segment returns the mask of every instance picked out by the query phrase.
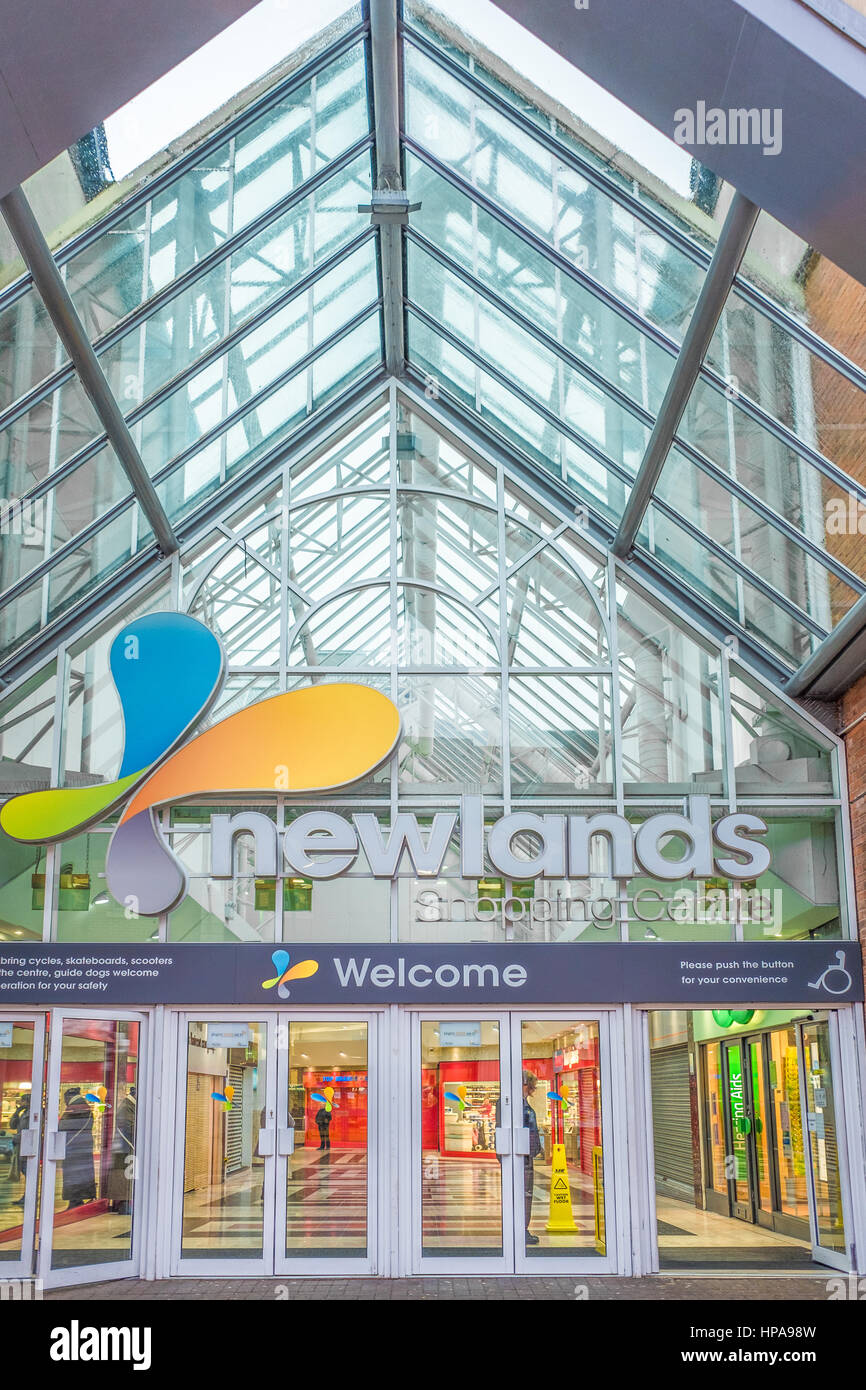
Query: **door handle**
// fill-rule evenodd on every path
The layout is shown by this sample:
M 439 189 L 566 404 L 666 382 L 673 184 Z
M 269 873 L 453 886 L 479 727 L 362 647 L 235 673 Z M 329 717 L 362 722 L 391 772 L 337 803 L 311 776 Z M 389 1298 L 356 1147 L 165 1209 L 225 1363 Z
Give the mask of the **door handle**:
M 273 1129 L 260 1129 L 258 1136 L 258 1153 L 260 1157 L 264 1157 L 273 1156 L 275 1152 L 275 1134 Z
M 38 1153 L 38 1126 L 22 1130 L 20 1136 L 20 1158 L 26 1158 L 36 1157 Z
M 530 1150 L 530 1132 L 528 1127 L 519 1127 L 514 1130 L 514 1148 L 513 1152 L 517 1155 L 529 1156 Z
M 511 1143 L 511 1134 L 509 1129 L 496 1127 L 495 1132 L 495 1152 L 498 1154 L 509 1154 L 512 1152 Z
M 49 1160 L 60 1161 L 64 1160 L 66 1156 L 66 1145 L 67 1135 L 65 1131 L 50 1131 L 48 1135 L 48 1156 Z
M 295 1132 L 294 1128 L 281 1128 L 278 1132 L 278 1154 L 281 1156 L 289 1156 L 294 1154 L 295 1148 Z

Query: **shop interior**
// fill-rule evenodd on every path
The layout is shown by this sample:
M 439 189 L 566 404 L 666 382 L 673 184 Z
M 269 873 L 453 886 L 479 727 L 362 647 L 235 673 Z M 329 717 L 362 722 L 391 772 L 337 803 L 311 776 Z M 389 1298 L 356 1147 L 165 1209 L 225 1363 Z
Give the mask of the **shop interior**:
M 58 1131 L 65 1136 L 65 1156 L 56 1166 L 51 1268 L 118 1262 L 130 1257 L 134 1215 L 138 1052 L 138 1023 L 98 1019 L 63 1019 L 58 1105 Z M 34 1025 L 23 1021 L 0 1025 L 0 1263 L 20 1258 L 23 1226 L 26 1161 L 21 1158 L 21 1131 L 31 1124 L 33 1085 L 46 1086 L 33 1074 Z
M 778 1270 L 822 1268 L 813 1258 L 813 1230 L 822 1249 L 839 1254 L 846 1250 L 827 1020 L 818 1012 L 753 1010 L 745 1007 L 700 1011 L 654 1011 L 649 1014 L 652 1100 L 659 1260 L 661 1269 L 707 1269 Z
M 182 1248 L 182 1259 L 259 1259 L 273 1226 L 273 1216 L 265 1210 L 264 1160 L 257 1140 L 268 1110 L 266 1087 L 268 1045 L 288 1055 L 288 1085 L 282 1089 L 277 1128 L 292 1131 L 294 1150 L 286 1159 L 286 1225 L 284 1254 L 296 1257 L 362 1256 L 367 1247 L 368 1043 L 366 1021 L 282 1022 L 276 1026 L 232 1020 L 230 1024 L 199 1021 L 189 1023 L 188 1044 Z
M 443 1021 L 421 1023 L 421 1136 L 422 1252 L 424 1256 L 494 1255 L 502 1252 L 502 1177 L 494 1136 L 501 1115 L 501 1041 L 498 1021 Z M 593 1022 L 522 1021 L 523 1099 L 515 1097 L 515 1121 L 519 1123 L 521 1104 L 530 1106 L 534 1120 L 527 1125 L 538 1134 L 529 1157 L 519 1158 L 523 1196 L 518 1233 L 528 1255 L 605 1252 L 599 1044 L 598 1025 Z

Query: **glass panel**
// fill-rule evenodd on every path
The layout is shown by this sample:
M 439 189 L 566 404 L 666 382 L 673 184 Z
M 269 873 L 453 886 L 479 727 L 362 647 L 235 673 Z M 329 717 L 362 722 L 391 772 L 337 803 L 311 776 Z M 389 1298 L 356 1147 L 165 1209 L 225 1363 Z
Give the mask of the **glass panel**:
M 374 495 L 364 492 L 293 508 L 290 523 L 290 577 L 292 582 L 317 599 L 339 587 L 362 579 L 379 578 L 389 565 L 390 529 L 389 503 L 386 495 Z
M 58 616 L 116 570 L 138 550 L 151 543 L 152 537 L 143 531 L 138 504 L 134 503 L 89 538 L 61 558 L 48 573 L 48 589 L 47 617 L 51 619 Z M 136 522 L 138 526 L 137 541 L 133 539 Z
M 162 289 L 279 200 L 337 154 L 363 136 L 368 126 L 363 53 L 360 44 L 334 63 L 326 73 L 297 89 L 153 198 L 149 204 L 135 210 L 76 254 L 66 269 L 68 289 L 91 337 L 96 339 L 145 300 Z M 317 131 L 315 160 L 311 155 L 311 122 L 317 116 L 325 121 Z M 314 113 L 316 84 L 320 98 Z
M 420 1134 L 422 1256 L 450 1258 L 500 1255 L 502 1251 L 502 1194 L 501 1163 L 496 1153 L 495 1130 L 500 1121 L 501 1071 L 499 1025 L 498 1021 L 455 1021 L 421 1021 L 421 1066 L 415 1082 L 420 1088 Z
M 866 295 L 862 285 L 762 209 L 742 263 L 746 276 L 776 303 L 862 369 L 866 371 L 866 344 L 863 339 L 862 326 Z
M 492 467 L 460 451 L 457 446 L 440 435 L 435 427 L 420 414 L 398 403 L 397 467 L 399 483 L 404 485 L 427 486 L 462 493 L 469 493 L 495 504 L 496 500 L 496 476 Z
M 765 1212 L 773 1211 L 773 1201 L 770 1162 L 770 1136 L 764 1072 L 763 1045 L 762 1040 L 751 1040 L 748 1045 L 749 1049 L 752 1118 L 755 1137 L 755 1146 L 757 1161 L 757 1196 L 759 1205 Z
M 703 1050 L 703 1055 L 706 1079 L 705 1104 L 705 1122 L 710 1159 L 709 1186 L 727 1198 L 728 1185 L 726 1159 L 726 1140 L 724 1122 L 724 1106 L 721 1061 L 721 1044 L 711 1042 Z
M 861 484 L 852 483 L 851 490 L 862 494 L 866 455 L 863 443 L 863 426 L 866 415 L 866 397 L 864 390 L 732 291 L 707 359 L 726 380 L 731 399 L 746 396 L 791 430 L 804 444 L 823 455 Z M 840 490 L 803 461 L 799 462 L 799 479 L 794 478 L 795 494 L 789 503 L 783 495 L 773 504 L 801 514 L 795 524 L 811 527 L 813 532 L 822 530 L 815 505 L 816 493 L 823 501 L 826 522 L 829 503 Z M 761 439 L 758 447 L 744 448 L 744 454 L 760 461 L 761 444 L 770 457 L 767 467 L 769 484 L 779 470 L 771 466 L 774 458 L 785 459 L 788 450 Z M 739 434 L 764 434 L 760 426 L 748 422 L 740 410 L 731 412 Z M 862 559 L 850 544 L 841 559 L 862 574 Z M 857 298 L 862 299 L 862 288 L 857 286 Z
M 709 383 L 699 380 L 695 385 L 677 434 L 726 473 L 732 475 L 748 492 L 822 548 L 826 537 L 833 537 L 833 551 L 839 551 L 839 558 L 862 577 L 866 572 L 861 554 L 853 554 L 856 547 L 845 543 L 844 537 L 851 534 L 849 511 L 853 508 L 856 518 L 852 533 L 859 535 L 857 524 L 863 512 L 862 489 L 852 481 L 850 492 L 852 502 L 849 508 L 848 493 L 803 457 Z M 862 427 L 858 422 L 848 432 L 859 439 Z M 724 535 L 713 531 L 712 538 L 724 544 Z M 745 537 L 754 528 L 743 524 L 740 530 Z M 694 485 L 708 491 L 707 481 Z M 754 564 L 744 552 L 743 558 Z
M 803 1041 L 806 1070 L 805 1087 L 807 1114 L 807 1128 L 817 1211 L 818 1244 L 826 1249 L 844 1252 L 846 1248 L 839 1161 L 838 1139 L 835 1116 L 834 1086 L 830 1056 L 829 1027 L 826 1022 L 803 1025 Z
M 316 611 L 303 626 L 289 651 L 289 666 L 309 665 L 338 666 L 388 665 L 390 658 L 391 634 L 389 593 L 385 586 L 368 586 L 329 601 Z
M 835 762 L 831 747 L 821 743 L 820 737 L 780 700 L 748 678 L 740 668 L 732 667 L 730 684 L 733 724 L 735 776 L 738 792 L 780 795 L 827 796 L 833 794 Z
M 717 653 L 704 649 L 638 593 L 620 584 L 617 589 L 623 768 L 626 791 L 650 793 L 653 788 L 724 795 L 722 714 L 720 700 L 720 660 Z
M 470 8 L 460 0 L 439 0 L 436 8 L 406 5 L 407 22 L 519 114 L 562 143 L 605 176 L 605 181 L 626 191 L 673 225 L 708 246 L 716 241 L 722 220 L 715 207 L 726 184 L 669 138 L 653 128 L 610 93 L 564 59 L 552 61 L 548 45 L 527 37 L 527 30 L 514 19 L 495 10 L 489 0 L 479 0 Z M 509 70 L 504 81 L 478 63 L 479 44 Z M 588 125 L 591 114 L 595 128 Z
M 766 821 L 769 833 L 761 838 L 771 854 L 770 866 L 766 873 L 742 886 L 741 893 L 745 903 L 750 897 L 754 904 L 754 912 L 744 911 L 743 931 L 745 940 L 820 939 L 842 939 L 841 904 L 838 871 L 838 836 L 834 812 L 814 809 L 807 813 L 785 815 L 755 807 L 749 807 Z
M 794 667 L 800 664 L 821 640 L 804 622 L 782 609 L 773 597 L 760 591 L 739 575 L 721 556 L 707 549 L 701 535 L 687 531 L 652 503 L 648 509 L 645 530 L 650 539 L 643 542 L 671 573 L 682 578 L 716 608 L 728 614 Z M 857 596 L 850 590 L 851 603 Z
M 523 1239 L 527 1255 L 540 1258 L 579 1253 L 583 1256 L 606 1253 L 599 1029 L 597 1021 L 563 1022 L 544 1021 L 521 1022 L 522 1111 L 515 1106 L 515 1122 L 522 1113 L 523 1128 L 529 1131 L 529 1154 L 522 1159 L 523 1172 L 517 1175 L 522 1197 Z M 519 1171 L 521 1158 L 514 1159 Z M 518 1226 L 515 1239 L 521 1240 Z
M 273 894 L 263 896 L 259 887 L 260 881 L 252 877 L 238 877 L 230 879 L 190 878 L 187 895 L 179 906 L 170 913 L 168 937 L 173 942 L 190 941 L 218 943 L 252 941 L 274 941 L 276 932 Z
M 4 409 L 66 362 L 66 357 L 41 298 L 34 287 L 16 298 L 12 304 L 0 311 L 0 410 Z
M 21 1132 L 40 1123 L 41 1087 L 38 1078 L 35 1096 L 33 1090 L 34 1023 L 4 1017 L 0 1030 L 0 1158 L 5 1160 L 0 1178 L 0 1263 L 18 1261 L 23 1254 L 22 1244 L 27 1160 L 21 1157 Z M 32 1170 L 37 1164 L 35 1159 L 30 1165 Z
M 0 485 L 4 499 L 20 498 L 30 491 L 35 485 L 102 433 L 102 426 L 77 378 L 73 377 L 55 388 L 53 392 L 0 431 Z
M 749 1149 L 748 1136 L 751 1130 L 751 1121 L 748 1115 L 742 1054 L 742 1044 L 734 1043 L 725 1046 L 725 1078 L 731 1130 L 731 1173 L 733 1200 L 751 1210 L 751 1192 L 749 1176 Z
M 672 449 L 665 464 L 657 494 L 702 536 L 708 536 L 719 546 L 737 556 L 750 570 L 808 614 L 818 625 L 827 630 L 857 599 L 859 591 L 829 572 L 820 560 L 809 554 L 741 500 L 733 498 L 724 485 L 706 475 L 676 449 Z
M 508 662 L 515 667 L 551 666 L 575 667 L 606 665 L 608 661 L 605 623 L 595 594 L 590 591 L 583 578 L 563 557 L 550 547 L 528 560 L 506 582 L 508 649 Z
M 520 678 L 512 675 L 509 682 L 511 777 L 512 793 L 516 796 L 573 796 L 576 790 L 590 789 L 602 795 L 613 795 L 613 763 L 609 680 L 594 677 L 533 675 Z
M 369 176 L 369 158 L 365 155 L 295 206 L 162 307 L 100 355 L 100 362 L 126 411 L 140 404 L 225 336 L 286 292 L 318 263 L 335 252 L 358 231 L 357 217 L 339 213 L 356 192 L 362 195 Z M 341 273 L 357 286 L 358 263 L 350 257 Z M 324 324 L 322 337 L 332 330 Z
M 470 359 L 420 322 L 409 310 L 407 317 L 411 360 L 425 378 L 425 388 L 434 400 L 443 388 L 464 405 L 479 412 L 487 425 L 513 443 L 537 465 L 559 477 L 565 476 L 579 494 L 588 497 L 591 505 L 615 522 L 619 519 L 629 491 L 628 484 L 612 473 L 609 466 L 560 432 L 556 425 L 476 366 Z M 637 421 L 631 420 L 621 433 L 615 421 L 608 442 L 627 471 L 633 474 L 643 457 L 646 431 Z M 584 401 L 571 394 L 572 424 L 586 431 L 588 439 L 606 431 L 606 412 L 584 412 Z
M 807 1224 L 809 1217 L 803 1126 L 800 1092 L 800 1073 L 796 1032 L 794 1027 L 772 1031 L 769 1035 L 769 1058 L 770 1080 L 775 1136 L 775 1154 L 778 1172 L 780 1211 Z
M 0 703 L 0 776 L 4 795 L 44 789 L 49 785 L 52 756 L 56 686 L 56 669 L 53 663 L 33 675 Z
M 308 496 L 343 488 L 360 488 L 368 486 L 387 486 L 389 477 L 388 411 L 386 407 L 377 410 L 361 423 L 355 426 L 340 440 L 325 451 L 321 457 L 297 464 L 292 471 L 290 479 L 290 496 L 293 503 Z
M 481 667 L 498 666 L 499 658 L 495 639 L 473 610 L 446 596 L 426 588 L 418 582 L 400 585 L 397 597 L 397 626 L 398 664 L 405 666 Z
M 399 773 L 401 787 L 407 791 L 456 796 L 470 784 L 482 794 L 502 795 L 502 741 L 500 683 L 499 678 L 477 675 L 453 677 L 433 675 L 399 676 L 397 691 L 397 701 L 402 721 Z
M 267 1023 L 246 1023 L 233 1018 L 230 1024 L 198 1021 L 189 1022 L 187 1045 L 186 1109 L 181 1258 L 185 1260 L 220 1259 L 260 1259 L 263 1254 L 264 1203 L 264 1160 L 258 1153 L 258 1135 L 266 1120 L 267 1090 Z M 232 1046 L 218 1042 L 229 1030 Z
M 437 321 L 448 325 L 449 330 L 538 401 L 625 468 L 636 450 L 643 451 L 649 435 L 645 427 L 614 400 L 561 359 L 411 242 L 408 247 L 408 290 L 410 299 Z M 589 323 L 586 335 L 595 342 L 595 326 Z M 622 360 L 614 347 L 611 355 Z
M 377 292 L 373 246 L 371 242 L 357 250 L 345 263 L 319 281 L 316 292 L 328 314 L 314 312 L 308 295 L 295 298 L 246 335 L 221 358 L 206 365 L 182 387 L 146 414 L 141 426 L 141 453 L 149 472 L 156 473 L 169 461 L 286 373 L 292 366 L 365 305 L 375 299 Z M 285 422 L 264 403 L 244 418 L 240 429 L 250 447 Z M 239 446 L 228 436 L 229 462 L 236 461 Z
M 0 942 L 16 942 L 21 943 L 42 940 L 46 860 L 45 847 L 20 844 L 0 832 Z
M 498 583 L 499 563 L 511 564 L 537 542 L 537 536 L 515 523 L 509 522 L 506 531 L 504 556 L 500 555 L 497 511 L 461 499 L 400 491 L 397 498 L 399 534 L 398 569 L 405 577 L 430 582 L 437 581 L 469 600 Z
M 608 289 L 669 332 L 681 336 L 699 291 L 704 272 L 682 253 L 640 223 L 602 189 L 566 165 L 518 127 L 408 44 L 404 49 L 407 130 L 420 144 Z
M 657 411 L 676 359 L 576 280 L 561 272 L 549 259 L 431 169 L 421 159 L 407 155 L 407 178 L 412 199 L 421 201 L 421 210 L 412 216 L 412 226 L 472 276 L 607 380 L 616 384 L 639 405 Z M 432 258 L 419 251 L 418 272 L 428 273 Z M 589 257 L 575 255 L 576 264 L 584 269 Z M 417 299 L 430 312 L 436 311 L 427 300 Z
M 135 1160 L 139 1141 L 136 1118 L 139 1053 L 139 1023 L 103 1019 L 63 1019 L 57 1130 L 65 1136 L 65 1157 L 57 1164 L 53 1228 L 52 1269 L 120 1262 L 131 1258 L 139 1166 Z
M 368 1066 L 368 1026 L 366 1022 L 288 1022 L 289 1039 L 289 1080 L 287 1125 L 293 1133 L 294 1151 L 287 1159 L 286 1256 L 307 1258 L 365 1256 L 367 1249 L 367 1183 L 368 1117 L 371 1103 Z

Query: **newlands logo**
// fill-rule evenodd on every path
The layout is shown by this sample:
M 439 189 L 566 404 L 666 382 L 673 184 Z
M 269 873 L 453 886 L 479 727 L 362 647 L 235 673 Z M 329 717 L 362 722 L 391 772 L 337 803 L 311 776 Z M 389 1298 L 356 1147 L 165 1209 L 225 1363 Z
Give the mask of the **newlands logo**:
M 212 792 L 305 793 L 335 790 L 368 775 L 391 755 L 401 728 L 397 709 L 386 696 L 366 686 L 338 683 L 305 688 L 268 698 L 230 716 L 188 740 L 188 733 L 213 705 L 223 681 L 224 663 L 220 642 L 203 624 L 183 613 L 158 613 L 136 619 L 120 632 L 110 647 L 110 668 L 123 711 L 126 744 L 117 780 L 91 787 L 27 793 L 9 800 L 0 811 L 0 828 L 13 839 L 33 845 L 61 841 L 84 830 L 123 803 L 127 803 L 110 843 L 106 865 L 107 885 L 118 902 L 131 904 L 139 914 L 156 915 L 175 906 L 186 893 L 187 875 L 159 833 L 151 812 L 158 805 Z
M 290 953 L 282 948 L 273 952 L 272 961 L 278 973 L 275 977 L 262 982 L 262 988 L 266 990 L 276 987 L 278 996 L 283 999 L 289 999 L 290 991 L 287 986 L 287 981 L 298 978 L 307 978 L 315 974 L 318 970 L 318 962 L 311 959 L 302 961 L 290 967 Z
M 179 613 L 159 613 L 137 619 L 121 631 L 111 646 L 110 665 L 124 715 L 125 747 L 118 779 L 105 785 L 29 793 L 13 798 L 0 809 L 0 828 L 14 840 L 34 844 L 65 840 L 126 802 L 109 847 L 105 872 L 112 896 L 139 914 L 156 915 L 175 906 L 186 893 L 186 871 L 163 840 L 153 816 L 154 808 L 193 797 L 241 792 L 256 798 L 278 792 L 298 795 L 337 790 L 367 776 L 391 756 L 400 735 L 400 715 L 389 698 L 370 687 L 345 683 L 321 684 L 270 697 L 231 715 L 189 738 L 190 731 L 212 706 L 222 683 L 224 664 L 220 642 L 197 620 Z M 214 814 L 211 821 L 211 876 L 233 877 L 233 840 L 241 833 L 254 837 L 256 874 L 273 879 L 280 873 L 280 851 L 290 871 L 318 881 L 342 875 L 363 852 L 372 878 L 396 878 L 405 862 L 419 878 L 438 878 L 454 834 L 459 833 L 460 877 L 479 881 L 491 870 L 513 880 L 584 879 L 602 869 L 595 847 L 606 844 L 610 878 L 627 879 L 643 874 L 657 880 L 756 879 L 770 866 L 770 851 L 752 837 L 767 834 L 767 824 L 753 813 L 733 812 L 712 823 L 709 796 L 688 797 L 688 815 L 664 811 L 633 825 L 625 816 L 602 810 L 592 816 L 512 812 L 487 825 L 481 796 L 466 795 L 458 813 L 435 811 L 423 832 L 415 814 L 397 813 L 386 835 L 377 815 L 313 811 L 295 817 L 281 835 L 273 819 L 262 813 Z M 287 999 L 287 980 L 314 972 L 316 962 L 303 962 L 290 970 L 287 952 L 268 987 Z

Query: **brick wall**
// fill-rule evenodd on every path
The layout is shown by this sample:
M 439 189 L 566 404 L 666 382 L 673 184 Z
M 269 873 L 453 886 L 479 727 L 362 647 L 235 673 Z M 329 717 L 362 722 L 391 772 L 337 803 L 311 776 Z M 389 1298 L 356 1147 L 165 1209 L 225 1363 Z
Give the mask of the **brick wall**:
M 866 953 L 866 717 L 855 723 L 862 716 L 866 716 L 866 675 L 846 693 L 841 702 L 842 728 L 849 731 L 844 735 L 848 764 L 848 794 L 850 803 L 856 910 L 861 944 Z

